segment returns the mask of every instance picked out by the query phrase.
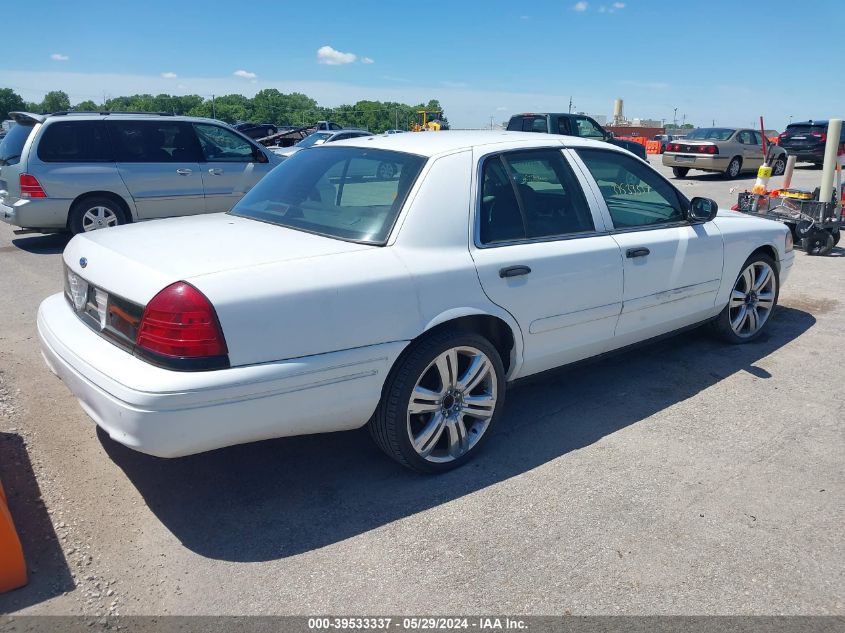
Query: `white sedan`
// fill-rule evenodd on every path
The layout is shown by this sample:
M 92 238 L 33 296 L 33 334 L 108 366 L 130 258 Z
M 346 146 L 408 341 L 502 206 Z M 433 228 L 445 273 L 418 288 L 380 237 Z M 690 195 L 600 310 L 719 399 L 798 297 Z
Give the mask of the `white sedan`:
M 789 230 L 781 224 L 733 212 L 717 212 L 715 202 L 698 197 L 690 201 L 647 164 L 627 152 L 604 143 L 574 138 L 510 132 L 444 132 L 359 138 L 298 152 L 270 173 L 228 213 L 172 219 L 76 236 L 64 251 L 65 292 L 45 299 L 38 313 L 38 330 L 46 362 L 76 395 L 85 411 L 116 441 L 151 455 L 174 457 L 267 438 L 368 427 L 380 448 L 405 466 L 430 473 L 456 467 L 473 455 L 502 417 L 506 385 L 513 380 L 707 322 L 732 344 L 751 341 L 767 326 L 794 257 Z M 392 178 L 378 177 L 375 167 L 386 162 L 397 166 Z

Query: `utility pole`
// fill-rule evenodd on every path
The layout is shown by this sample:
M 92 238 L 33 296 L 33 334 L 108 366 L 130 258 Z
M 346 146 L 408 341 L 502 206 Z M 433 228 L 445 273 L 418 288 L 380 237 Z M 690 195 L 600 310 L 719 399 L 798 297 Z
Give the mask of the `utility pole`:
M 712 122 L 711 127 L 715 127 L 715 119 L 713 119 Z
M 572 111 L 573 105 L 572 96 L 570 96 L 569 104 L 569 108 L 568 112 L 571 113 Z
M 490 130 L 492 131 L 494 128 L 494 117 L 492 114 L 490 117 Z
M 682 127 L 685 123 L 685 119 L 686 117 L 685 112 L 682 116 Z
M 216 120 L 215 100 L 215 95 L 213 94 L 211 95 L 212 103 L 212 118 Z
M 399 111 L 397 108 L 395 111 L 395 128 L 393 129 L 399 129 Z
M 674 108 L 673 119 L 673 127 L 677 128 L 677 112 L 678 108 L 676 107 Z

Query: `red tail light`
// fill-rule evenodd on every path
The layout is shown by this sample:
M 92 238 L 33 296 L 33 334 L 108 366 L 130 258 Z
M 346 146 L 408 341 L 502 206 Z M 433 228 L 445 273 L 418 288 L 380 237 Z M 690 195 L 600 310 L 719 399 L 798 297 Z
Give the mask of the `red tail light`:
M 215 311 L 208 299 L 196 288 L 185 282 L 177 282 L 160 291 L 146 306 L 139 326 L 136 347 L 138 353 L 154 363 L 175 369 L 216 369 L 229 367 L 227 346 Z
M 814 133 L 811 135 L 817 138 L 819 138 L 822 142 L 826 141 L 827 135 L 826 133 Z
M 664 151 L 676 152 L 674 151 L 679 151 L 679 146 L 675 144 L 671 143 L 666 144 L 666 150 Z
M 713 155 L 718 154 L 718 147 L 715 145 L 708 146 L 702 146 L 699 148 L 699 152 Z
M 47 196 L 36 177 L 22 172 L 19 177 L 20 191 L 20 198 L 46 198 Z

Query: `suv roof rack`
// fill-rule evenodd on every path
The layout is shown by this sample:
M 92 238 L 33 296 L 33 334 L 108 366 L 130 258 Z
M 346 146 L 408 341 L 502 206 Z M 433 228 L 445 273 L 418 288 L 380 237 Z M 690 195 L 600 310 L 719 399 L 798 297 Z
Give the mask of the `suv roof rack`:
M 89 115 L 93 114 L 100 115 L 110 115 L 114 114 L 129 115 L 152 116 L 175 116 L 175 114 L 171 112 L 161 112 L 115 111 L 77 111 L 71 110 L 69 111 L 62 111 L 51 113 L 48 116 L 62 116 L 78 114 Z

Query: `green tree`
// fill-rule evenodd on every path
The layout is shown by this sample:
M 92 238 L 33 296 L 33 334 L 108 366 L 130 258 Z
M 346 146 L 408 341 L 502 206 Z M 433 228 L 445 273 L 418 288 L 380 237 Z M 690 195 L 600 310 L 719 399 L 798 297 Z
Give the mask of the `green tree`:
M 73 106 L 73 109 L 77 111 L 93 111 L 95 112 L 100 110 L 100 106 L 97 105 L 94 101 L 90 100 L 85 100 Z
M 51 91 L 46 94 L 40 108 L 44 113 L 57 112 L 70 110 L 70 101 L 67 93 L 60 91 Z
M 9 118 L 9 112 L 16 111 L 23 111 L 25 108 L 25 103 L 22 97 L 9 88 L 0 89 L 0 120 L 5 120 Z

